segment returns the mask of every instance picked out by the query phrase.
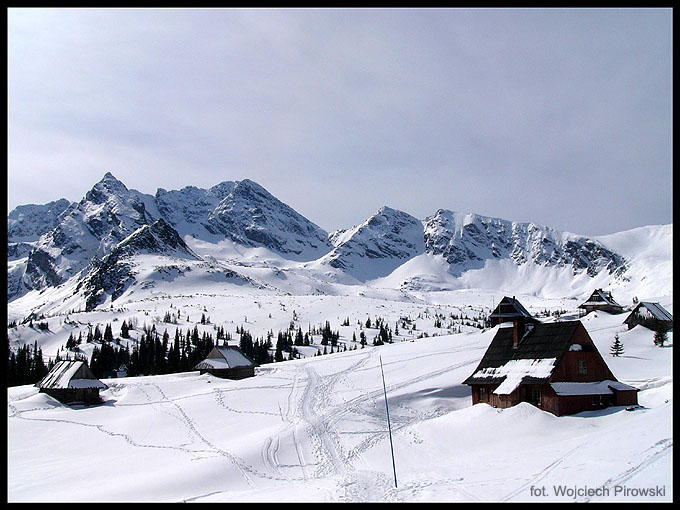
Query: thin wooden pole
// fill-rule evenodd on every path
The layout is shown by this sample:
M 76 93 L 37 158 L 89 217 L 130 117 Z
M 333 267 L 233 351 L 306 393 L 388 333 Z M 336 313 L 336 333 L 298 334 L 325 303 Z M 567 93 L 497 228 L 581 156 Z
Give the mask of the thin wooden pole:
M 386 390 L 382 360 L 380 355 L 379 357 L 382 377 L 384 392 L 385 401 L 387 418 L 389 435 L 391 452 L 394 476 L 395 488 L 397 488 L 397 480 L 396 469 L 392 439 L 391 428 Z

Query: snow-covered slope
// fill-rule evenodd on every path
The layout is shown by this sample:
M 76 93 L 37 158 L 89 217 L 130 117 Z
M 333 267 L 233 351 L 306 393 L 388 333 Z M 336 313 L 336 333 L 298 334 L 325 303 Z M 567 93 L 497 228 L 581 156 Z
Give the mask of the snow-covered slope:
M 115 301 L 131 285 L 136 282 L 132 259 L 139 255 L 159 255 L 173 259 L 199 260 L 198 256 L 194 254 L 179 236 L 177 232 L 161 218 L 151 225 L 143 225 L 129 236 L 116 245 L 111 252 L 99 261 L 95 259 L 90 269 L 79 284 L 77 289 L 82 290 L 85 300 L 85 309 L 90 310 L 110 297 L 110 301 Z
M 635 297 L 642 299 L 646 296 L 662 296 L 672 293 L 673 273 L 673 224 L 647 226 L 596 238 L 603 245 L 620 254 L 626 259 L 629 269 L 626 273 L 627 284 L 620 286 L 620 294 L 628 301 Z
M 672 347 L 661 349 L 652 344 L 652 332 L 639 327 L 628 332 L 616 316 L 590 314 L 583 322 L 617 379 L 640 388 L 638 411 L 617 407 L 558 418 L 526 403 L 501 411 L 485 404 L 471 405 L 470 389 L 461 383 L 476 367 L 497 329 L 418 339 L 404 332 L 394 344 L 260 366 L 254 378 L 234 381 L 190 373 L 105 380 L 104 406 L 63 406 L 31 385 L 8 389 L 8 502 L 182 502 L 547 502 L 669 502 L 673 500 Z M 286 317 L 295 309 L 302 322 L 317 323 L 314 318 L 348 314 L 351 325 L 376 311 L 386 316 L 415 313 L 396 303 L 349 299 L 338 313 L 336 300 L 321 298 L 314 301 L 289 300 Z M 249 321 L 267 320 L 267 313 L 283 313 L 276 300 L 260 297 L 261 314 L 248 314 Z M 627 352 L 616 359 L 607 353 L 614 333 L 618 332 Z M 392 461 L 381 366 L 388 400 L 395 470 Z M 229 318 L 209 308 L 213 320 L 222 323 Z M 341 334 L 344 342 L 352 336 L 349 329 Z M 233 309 L 245 310 L 246 298 Z M 457 303 L 469 302 L 470 294 Z
M 640 326 L 628 331 L 621 316 L 592 313 L 581 319 L 618 380 L 639 387 L 640 410 L 617 408 L 557 418 L 527 404 L 504 410 L 471 405 L 470 389 L 461 383 L 478 364 L 495 331 L 481 329 L 483 320 L 504 295 L 516 296 L 529 311 L 543 320 L 578 317 L 578 306 L 596 287 L 611 290 L 618 302 L 628 306 L 632 299 L 657 301 L 672 313 L 672 225 L 650 226 L 591 239 L 538 226 L 441 210 L 424 221 L 385 207 L 360 226 L 328 235 L 250 181 L 223 183 L 207 190 L 192 188 L 147 195 L 129 189 L 108 173 L 85 198 L 39 226 L 38 215 L 10 215 L 17 233 L 25 222 L 24 248 L 8 258 L 8 342 L 11 349 L 37 344 L 46 360 L 65 353 L 67 338 L 112 323 L 115 336 L 124 320 L 137 326 L 125 344 L 132 350 L 147 327 L 170 336 L 193 329 L 212 336 L 222 326 L 238 342 L 237 328 L 260 338 L 277 331 L 319 329 L 327 321 L 349 350 L 323 356 L 318 334 L 312 345 L 299 347 L 303 359 L 259 366 L 256 377 L 233 382 L 190 373 L 106 380 L 105 405 L 64 407 L 32 386 L 8 388 L 8 500 L 13 501 L 406 501 L 672 501 L 672 332 L 664 349 L 653 345 L 653 332 Z M 394 485 L 380 364 L 385 372 L 398 482 Z M 379 317 L 394 331 L 394 344 L 370 346 L 378 331 L 365 323 Z M 592 495 L 556 495 L 554 487 L 608 489 Z M 659 486 L 664 493 L 648 496 L 615 493 L 617 486 L 643 490 Z M 624 344 L 625 354 L 614 359 L 608 352 L 616 333 Z M 90 358 L 98 343 L 82 343 L 78 353 Z M 363 349 L 352 339 L 366 333 L 369 344 Z M 170 312 L 181 319 L 171 323 L 162 318 Z M 32 325 L 31 318 L 42 322 L 46 329 Z

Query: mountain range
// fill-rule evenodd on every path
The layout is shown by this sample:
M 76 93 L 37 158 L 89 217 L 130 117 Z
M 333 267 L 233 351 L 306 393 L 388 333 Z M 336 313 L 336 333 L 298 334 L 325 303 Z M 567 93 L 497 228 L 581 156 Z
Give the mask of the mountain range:
M 91 309 L 118 298 L 137 286 L 147 287 L 186 276 L 190 272 L 209 283 L 247 285 L 283 292 L 337 292 L 335 284 L 388 287 L 400 291 L 426 291 L 488 285 L 522 287 L 522 291 L 548 295 L 556 279 L 560 281 L 557 292 L 579 295 L 598 287 L 620 286 L 645 280 L 650 258 L 638 256 L 645 250 L 670 267 L 672 260 L 672 225 L 651 226 L 610 236 L 588 237 L 555 230 L 549 227 L 440 209 L 423 220 L 385 205 L 359 226 L 328 233 L 251 180 L 227 181 L 205 190 L 191 186 L 171 191 L 159 188 L 154 196 L 130 189 L 108 172 L 78 203 L 62 199 L 42 205 L 21 205 L 8 214 L 8 299 L 9 303 L 32 293 Z M 659 294 L 670 293 L 670 283 L 646 281 L 645 291 Z M 140 269 L 141 260 L 151 261 L 152 271 Z M 647 238 L 652 245 L 634 245 Z M 294 287 L 292 280 L 306 284 Z

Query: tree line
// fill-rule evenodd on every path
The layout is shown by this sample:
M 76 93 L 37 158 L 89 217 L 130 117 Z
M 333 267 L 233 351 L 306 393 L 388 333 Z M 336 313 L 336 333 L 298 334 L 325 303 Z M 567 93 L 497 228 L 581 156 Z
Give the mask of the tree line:
M 8 339 L 8 361 L 7 386 L 13 386 L 29 384 L 33 384 L 41 380 L 49 371 L 54 366 L 55 362 L 51 361 L 46 364 L 43 359 L 42 350 L 37 344 L 37 340 L 32 347 L 28 343 L 21 347 L 15 352 L 9 347 L 9 336 Z

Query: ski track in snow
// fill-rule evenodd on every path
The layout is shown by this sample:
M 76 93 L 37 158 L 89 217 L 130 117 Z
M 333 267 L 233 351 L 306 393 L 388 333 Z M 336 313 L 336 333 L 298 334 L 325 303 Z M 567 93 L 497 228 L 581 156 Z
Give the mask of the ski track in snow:
M 582 472 L 586 465 L 579 455 L 607 441 L 609 432 L 623 433 L 617 424 L 571 435 L 567 441 L 544 456 L 532 458 L 531 466 L 511 475 L 471 481 L 450 472 L 428 478 L 417 477 L 412 471 L 397 488 L 386 465 L 375 466 L 376 447 L 385 448 L 389 439 L 377 354 L 383 357 L 393 437 L 408 436 L 411 445 L 422 443 L 419 425 L 457 411 L 437 401 L 430 405 L 419 397 L 439 384 L 445 374 L 471 371 L 479 361 L 489 343 L 475 336 L 456 335 L 444 344 L 432 343 L 425 350 L 413 349 L 405 356 L 386 348 L 371 348 L 346 355 L 324 356 L 321 364 L 312 359 L 259 367 L 256 378 L 233 383 L 199 378 L 196 386 L 173 397 L 168 383 L 181 382 L 181 378 L 108 381 L 112 405 L 133 413 L 136 408 L 177 428 L 170 444 L 153 444 L 152 419 L 146 430 L 120 429 L 104 421 L 97 423 L 50 417 L 58 406 L 23 404 L 36 393 L 14 398 L 8 395 L 8 419 L 58 423 L 94 429 L 107 437 L 122 439 L 133 448 L 174 450 L 192 461 L 217 459 L 238 471 L 236 487 L 243 482 L 251 491 L 241 498 L 299 486 L 328 501 L 354 502 L 375 501 L 391 502 L 420 500 L 442 496 L 468 501 L 482 500 L 492 486 L 501 492 L 498 502 L 520 501 L 532 486 L 545 485 L 563 475 Z M 621 485 L 663 462 L 672 451 L 673 441 L 665 432 L 637 449 L 638 457 L 622 458 L 622 462 L 601 473 L 600 485 L 606 488 Z M 248 456 L 225 445 L 198 410 L 197 404 L 204 404 L 224 420 L 244 418 L 244 423 L 262 423 L 266 428 L 259 435 L 256 426 L 249 437 L 255 450 Z M 653 395 L 673 380 L 663 371 L 656 377 L 633 373 L 626 381 Z M 179 497 L 186 501 L 218 500 L 232 491 L 198 486 Z M 594 337 L 621 327 L 605 316 L 586 326 Z M 625 423 L 634 423 L 638 413 L 634 413 Z M 585 503 L 599 498 L 581 498 Z M 278 400 L 266 400 L 273 393 Z M 261 398 L 264 405 L 253 406 Z M 627 356 L 646 361 L 650 358 Z
M 665 456 L 672 453 L 673 441 L 671 437 L 658 441 L 645 451 L 645 457 L 637 464 L 614 477 L 607 480 L 601 487 L 608 489 L 625 484 L 629 480 L 655 463 L 660 460 Z M 593 498 L 579 498 L 575 502 L 588 502 L 593 501 Z

